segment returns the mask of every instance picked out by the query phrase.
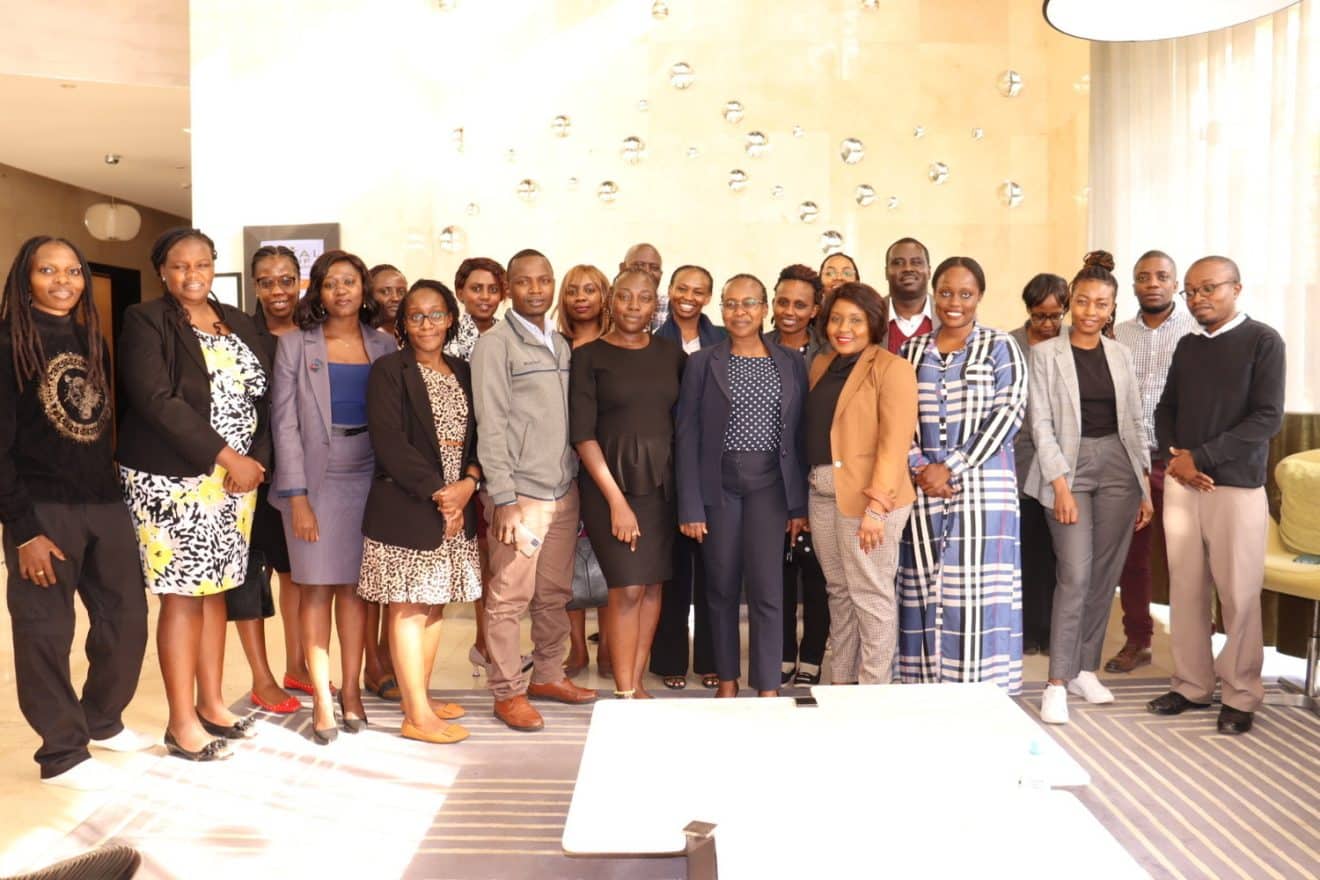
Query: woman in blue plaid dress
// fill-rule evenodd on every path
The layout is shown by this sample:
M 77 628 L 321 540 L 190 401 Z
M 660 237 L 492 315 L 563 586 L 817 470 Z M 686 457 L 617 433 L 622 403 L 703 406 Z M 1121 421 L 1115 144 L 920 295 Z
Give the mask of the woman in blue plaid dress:
M 950 257 L 934 273 L 934 302 L 940 330 L 907 341 L 901 352 L 914 366 L 918 378 L 919 424 L 910 460 L 918 496 L 900 549 L 898 679 L 907 683 L 991 681 L 1015 694 L 1021 689 L 1021 596 L 1018 501 L 1012 443 L 1023 419 L 1027 389 L 1025 357 L 1008 334 L 977 324 L 974 317 L 986 285 L 981 267 L 969 257 Z

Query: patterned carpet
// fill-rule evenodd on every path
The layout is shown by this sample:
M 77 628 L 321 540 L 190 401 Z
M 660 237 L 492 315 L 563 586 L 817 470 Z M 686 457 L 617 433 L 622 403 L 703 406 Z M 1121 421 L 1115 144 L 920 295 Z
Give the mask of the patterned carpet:
M 398 706 L 369 699 L 370 730 L 321 748 L 308 741 L 309 711 L 291 717 L 263 716 L 259 738 L 238 744 L 234 760 L 202 766 L 164 757 L 75 829 L 53 859 L 111 842 L 135 844 L 145 855 L 141 878 L 297 877 L 302 878 L 548 878 L 676 878 L 686 876 L 681 859 L 585 859 L 564 857 L 559 842 L 592 709 L 541 703 L 547 730 L 534 734 L 514 733 L 492 719 L 490 697 L 462 690 L 442 695 L 467 707 L 471 739 L 455 746 L 432 746 L 400 739 Z M 1118 699 L 1112 706 L 1093 707 L 1071 700 L 1072 724 L 1048 729 L 1093 775 L 1093 785 L 1075 792 L 1155 878 L 1320 878 L 1320 718 L 1299 710 L 1265 706 L 1248 737 L 1223 737 L 1214 732 L 1215 710 L 1162 719 L 1144 712 L 1145 701 L 1165 691 L 1165 681 L 1135 681 L 1112 684 Z M 700 760 L 698 754 L 638 755 L 639 760 Z M 1022 704 L 1035 713 L 1040 685 L 1023 695 Z M 667 696 L 702 697 L 708 693 L 697 689 Z
M 1320 877 L 1320 718 L 1308 711 L 1266 705 L 1257 713 L 1252 732 L 1242 737 L 1223 736 L 1216 732 L 1217 706 L 1172 717 L 1154 716 L 1145 710 L 1145 702 L 1168 691 L 1168 680 L 1105 681 L 1117 697 L 1114 704 L 1094 707 L 1072 697 L 1069 702 L 1070 724 L 1044 727 L 1092 774 L 1092 785 L 1074 792 L 1154 878 L 1240 878 L 1282 880 Z M 1020 702 L 1035 714 L 1043 684 L 1027 686 Z

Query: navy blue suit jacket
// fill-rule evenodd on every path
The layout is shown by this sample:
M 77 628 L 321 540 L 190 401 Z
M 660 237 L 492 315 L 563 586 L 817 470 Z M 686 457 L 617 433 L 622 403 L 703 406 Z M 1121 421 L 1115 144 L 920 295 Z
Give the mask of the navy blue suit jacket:
M 676 459 L 679 523 L 706 522 L 706 506 L 722 506 L 721 471 L 725 435 L 730 415 L 731 399 L 728 376 L 731 340 L 725 339 L 689 356 L 683 375 L 676 420 Z M 804 435 L 804 409 L 808 389 L 805 365 L 801 355 L 767 340 L 765 344 L 779 372 L 781 427 L 780 451 L 781 471 L 786 491 L 789 517 L 806 517 L 807 499 Z

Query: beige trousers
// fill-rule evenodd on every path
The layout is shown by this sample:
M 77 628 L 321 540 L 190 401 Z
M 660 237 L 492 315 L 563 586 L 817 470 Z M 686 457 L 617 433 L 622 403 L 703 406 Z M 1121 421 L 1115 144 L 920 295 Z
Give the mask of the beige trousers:
M 1171 688 L 1193 702 L 1210 702 L 1218 678 L 1222 686 L 1222 704 L 1241 711 L 1254 712 L 1265 698 L 1262 682 L 1263 646 L 1261 599 L 1268 511 L 1264 488 L 1217 487 L 1213 492 L 1200 492 L 1166 480 L 1163 517 L 1170 574 L 1171 633 L 1174 669 Z M 1216 659 L 1212 653 L 1211 591 L 1217 591 L 1228 641 Z
M 571 597 L 574 554 L 579 524 L 578 490 L 575 483 L 565 495 L 553 502 L 518 496 L 524 524 L 543 541 L 530 558 L 518 550 L 516 545 L 503 544 L 491 533 L 489 543 L 491 578 L 484 595 L 487 648 L 493 669 L 489 682 L 495 700 L 504 700 L 525 692 L 516 685 L 521 668 L 520 623 L 523 614 L 530 611 L 534 666 L 532 684 L 556 683 L 565 677 L 563 665 L 569 628 L 566 606 Z M 483 495 L 488 521 L 494 522 L 492 503 Z

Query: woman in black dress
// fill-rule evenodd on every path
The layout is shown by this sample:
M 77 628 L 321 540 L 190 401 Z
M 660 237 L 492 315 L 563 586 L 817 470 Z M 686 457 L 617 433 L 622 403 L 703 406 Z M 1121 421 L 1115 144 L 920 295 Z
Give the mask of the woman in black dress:
M 684 354 L 675 343 L 648 333 L 658 300 L 652 277 L 640 270 L 626 270 L 616 278 L 609 299 L 613 325 L 603 337 L 574 350 L 570 381 L 570 436 L 583 464 L 579 479 L 582 518 L 610 591 L 603 619 L 616 687 L 616 697 L 650 697 L 640 683 L 660 614 L 660 584 L 671 577 L 673 543 L 676 524 L 673 457 L 674 407 L 678 398 Z

